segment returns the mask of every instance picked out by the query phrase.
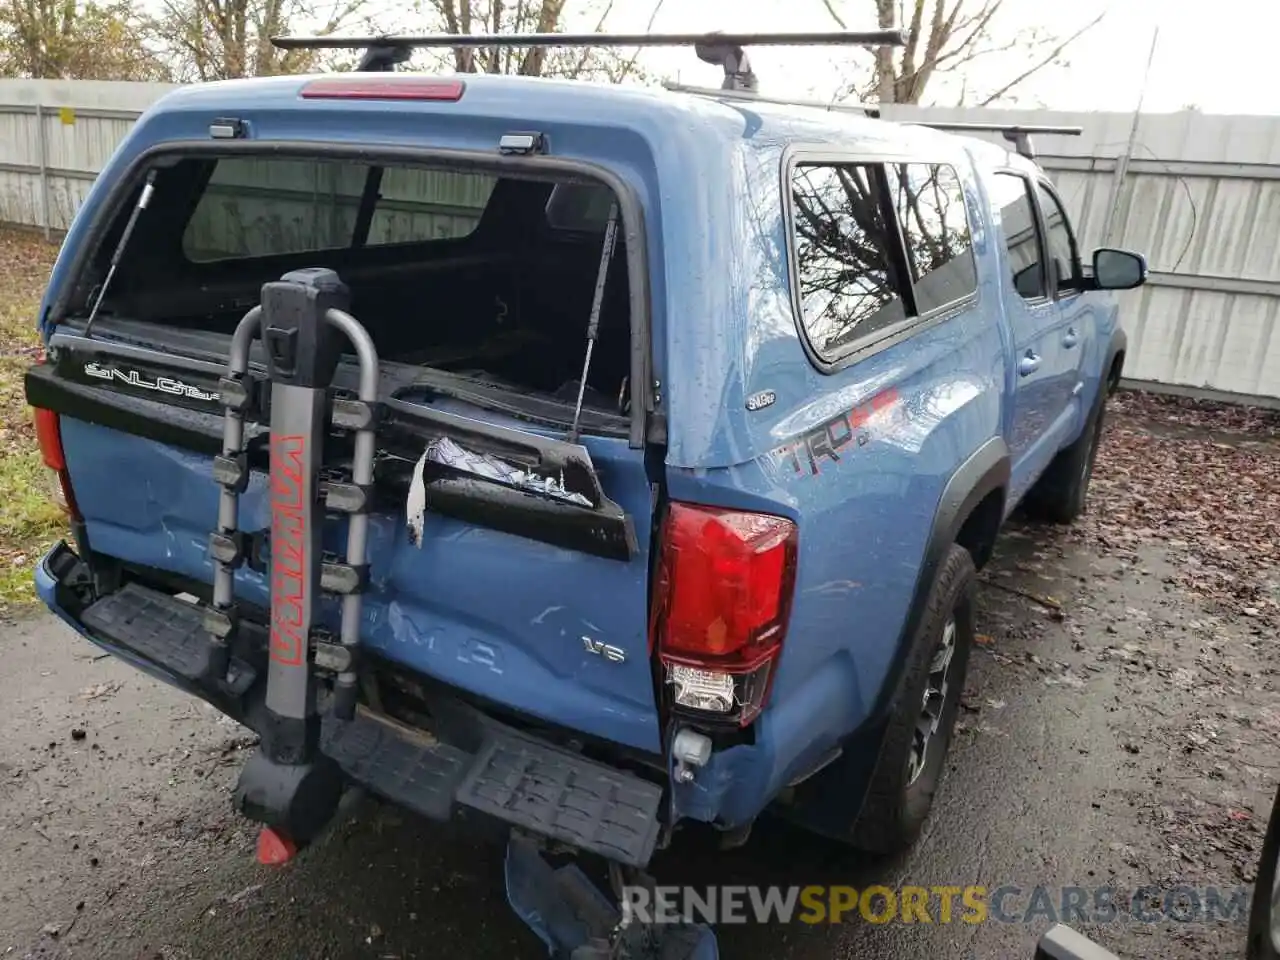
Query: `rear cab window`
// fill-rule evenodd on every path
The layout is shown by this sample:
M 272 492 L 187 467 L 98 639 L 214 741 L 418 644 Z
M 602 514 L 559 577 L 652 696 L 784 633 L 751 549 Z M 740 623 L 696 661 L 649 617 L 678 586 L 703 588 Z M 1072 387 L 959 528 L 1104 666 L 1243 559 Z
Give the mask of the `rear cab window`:
M 367 229 L 357 229 L 361 206 L 373 167 L 367 164 L 232 157 L 217 160 L 184 231 L 181 248 L 189 261 L 197 263 L 343 249 L 357 242 L 367 246 L 465 238 L 475 230 L 497 180 L 496 176 L 398 167 L 385 168 L 378 174 L 377 191 Z
M 943 163 L 914 162 L 896 163 L 799 160 L 792 165 L 789 174 L 795 286 L 802 332 L 819 366 L 832 366 L 962 304 L 976 295 L 977 283 L 968 213 L 960 178 L 953 166 Z

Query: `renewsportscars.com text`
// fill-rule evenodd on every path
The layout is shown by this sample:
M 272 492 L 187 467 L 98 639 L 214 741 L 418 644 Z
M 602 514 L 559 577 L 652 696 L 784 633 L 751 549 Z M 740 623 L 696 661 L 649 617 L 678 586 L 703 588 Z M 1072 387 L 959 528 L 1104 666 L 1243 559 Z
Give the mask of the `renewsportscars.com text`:
M 1029 887 L 1010 884 L 992 888 L 976 885 L 890 886 L 818 886 L 623 887 L 623 916 L 645 923 L 803 923 L 810 924 L 864 922 L 870 923 L 983 924 L 1079 923 L 1243 922 L 1248 912 L 1249 889 L 1183 885 L 1122 888 L 1038 885 Z

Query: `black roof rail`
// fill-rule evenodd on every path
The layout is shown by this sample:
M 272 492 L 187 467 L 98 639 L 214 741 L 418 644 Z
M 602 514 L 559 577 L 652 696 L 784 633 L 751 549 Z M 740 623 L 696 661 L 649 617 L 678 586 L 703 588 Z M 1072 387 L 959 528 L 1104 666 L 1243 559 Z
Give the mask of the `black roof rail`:
M 1005 124 L 987 122 L 933 121 L 904 119 L 898 122 L 917 125 L 950 132 L 966 133 L 983 132 L 1000 132 L 1004 139 L 1014 144 L 1015 152 L 1031 160 L 1035 160 L 1036 155 L 1031 136 L 1036 134 L 1047 135 L 1080 136 L 1084 128 L 1077 126 Z
M 355 37 L 319 36 L 308 37 L 286 36 L 270 38 L 273 45 L 281 49 L 361 49 L 365 51 L 356 69 L 360 71 L 389 71 L 397 64 L 408 60 L 413 50 L 419 48 L 582 47 L 630 47 L 693 46 L 698 57 L 704 61 L 721 66 L 724 71 L 723 89 L 727 91 L 755 91 L 759 84 L 742 48 L 749 46 L 902 46 L 905 42 L 902 30 L 771 33 L 715 32 L 702 34 L 670 33 L 611 34 L 603 33 L 546 33 L 397 35 Z
M 1036 155 L 1031 138 L 1032 134 L 1077 136 L 1083 134 L 1083 128 L 1078 126 L 1005 124 L 984 122 L 961 122 L 914 120 L 904 118 L 896 121 L 905 125 L 916 125 L 949 132 L 967 133 L 982 132 L 1000 132 L 1007 141 L 1014 143 L 1016 152 L 1033 161 Z M 860 114 L 872 118 L 882 118 L 881 107 L 865 104 L 848 104 L 809 99 L 785 98 L 763 96 L 751 91 L 718 90 L 666 81 L 662 86 L 669 91 L 726 99 L 749 101 L 791 106 L 799 106 L 829 111 Z

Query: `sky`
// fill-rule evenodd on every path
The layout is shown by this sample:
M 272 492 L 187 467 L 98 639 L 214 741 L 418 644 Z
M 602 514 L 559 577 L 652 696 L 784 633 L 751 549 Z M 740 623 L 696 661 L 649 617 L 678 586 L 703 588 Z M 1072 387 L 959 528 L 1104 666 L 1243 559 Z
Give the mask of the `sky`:
M 1018 106 L 1053 109 L 1133 111 L 1138 103 L 1156 25 L 1160 30 L 1143 102 L 1144 112 L 1175 111 L 1193 105 L 1207 113 L 1280 114 L 1280 67 L 1276 41 L 1280 34 L 1280 0 L 1101 0 L 1005 0 L 1000 35 L 1007 36 L 1023 27 L 1038 26 L 1066 36 L 1104 10 L 1106 17 L 1068 50 L 1069 68 L 1043 72 L 1019 88 Z M 652 27 L 656 31 L 835 29 L 820 0 L 665 0 Z M 763 48 L 750 53 L 762 95 L 831 97 L 841 85 L 841 76 L 852 76 L 851 63 L 870 63 L 870 52 Z M 641 61 L 681 82 L 718 87 L 720 69 L 697 61 L 690 50 L 648 50 Z M 970 84 L 990 88 L 1026 69 L 1025 55 L 1006 52 L 971 67 Z M 606 29 L 643 32 L 656 0 L 616 0 Z M 850 29 L 874 29 L 875 0 L 836 0 Z M 930 83 L 934 103 L 955 104 L 957 87 Z M 565 26 L 590 28 L 593 24 L 572 23 Z

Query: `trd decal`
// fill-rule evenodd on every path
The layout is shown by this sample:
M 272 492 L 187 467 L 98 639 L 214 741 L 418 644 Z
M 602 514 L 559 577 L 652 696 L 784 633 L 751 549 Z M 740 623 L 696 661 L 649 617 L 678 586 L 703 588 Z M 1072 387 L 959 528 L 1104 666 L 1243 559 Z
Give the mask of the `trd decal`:
M 270 444 L 270 485 L 272 524 L 272 559 L 270 659 L 285 665 L 298 666 L 304 662 L 306 654 L 306 626 L 303 621 L 307 594 L 304 521 L 305 487 L 302 466 L 305 437 L 297 436 L 272 436 Z
M 206 401 L 215 401 L 219 398 L 216 393 L 211 393 L 169 377 L 161 376 L 149 378 L 141 374 L 135 369 L 126 371 L 116 368 L 106 367 L 94 362 L 84 364 L 84 373 L 88 376 L 103 380 L 122 382 L 127 385 L 152 391 Z
M 869 400 L 837 415 L 806 433 L 796 440 L 771 451 L 770 456 L 775 462 L 789 464 L 795 474 L 802 474 L 815 475 L 820 472 L 819 460 L 841 461 L 840 451 L 852 444 L 863 447 L 870 439 L 870 432 L 864 428 L 872 416 L 895 405 L 899 398 L 897 390 L 891 387 L 874 396 Z

